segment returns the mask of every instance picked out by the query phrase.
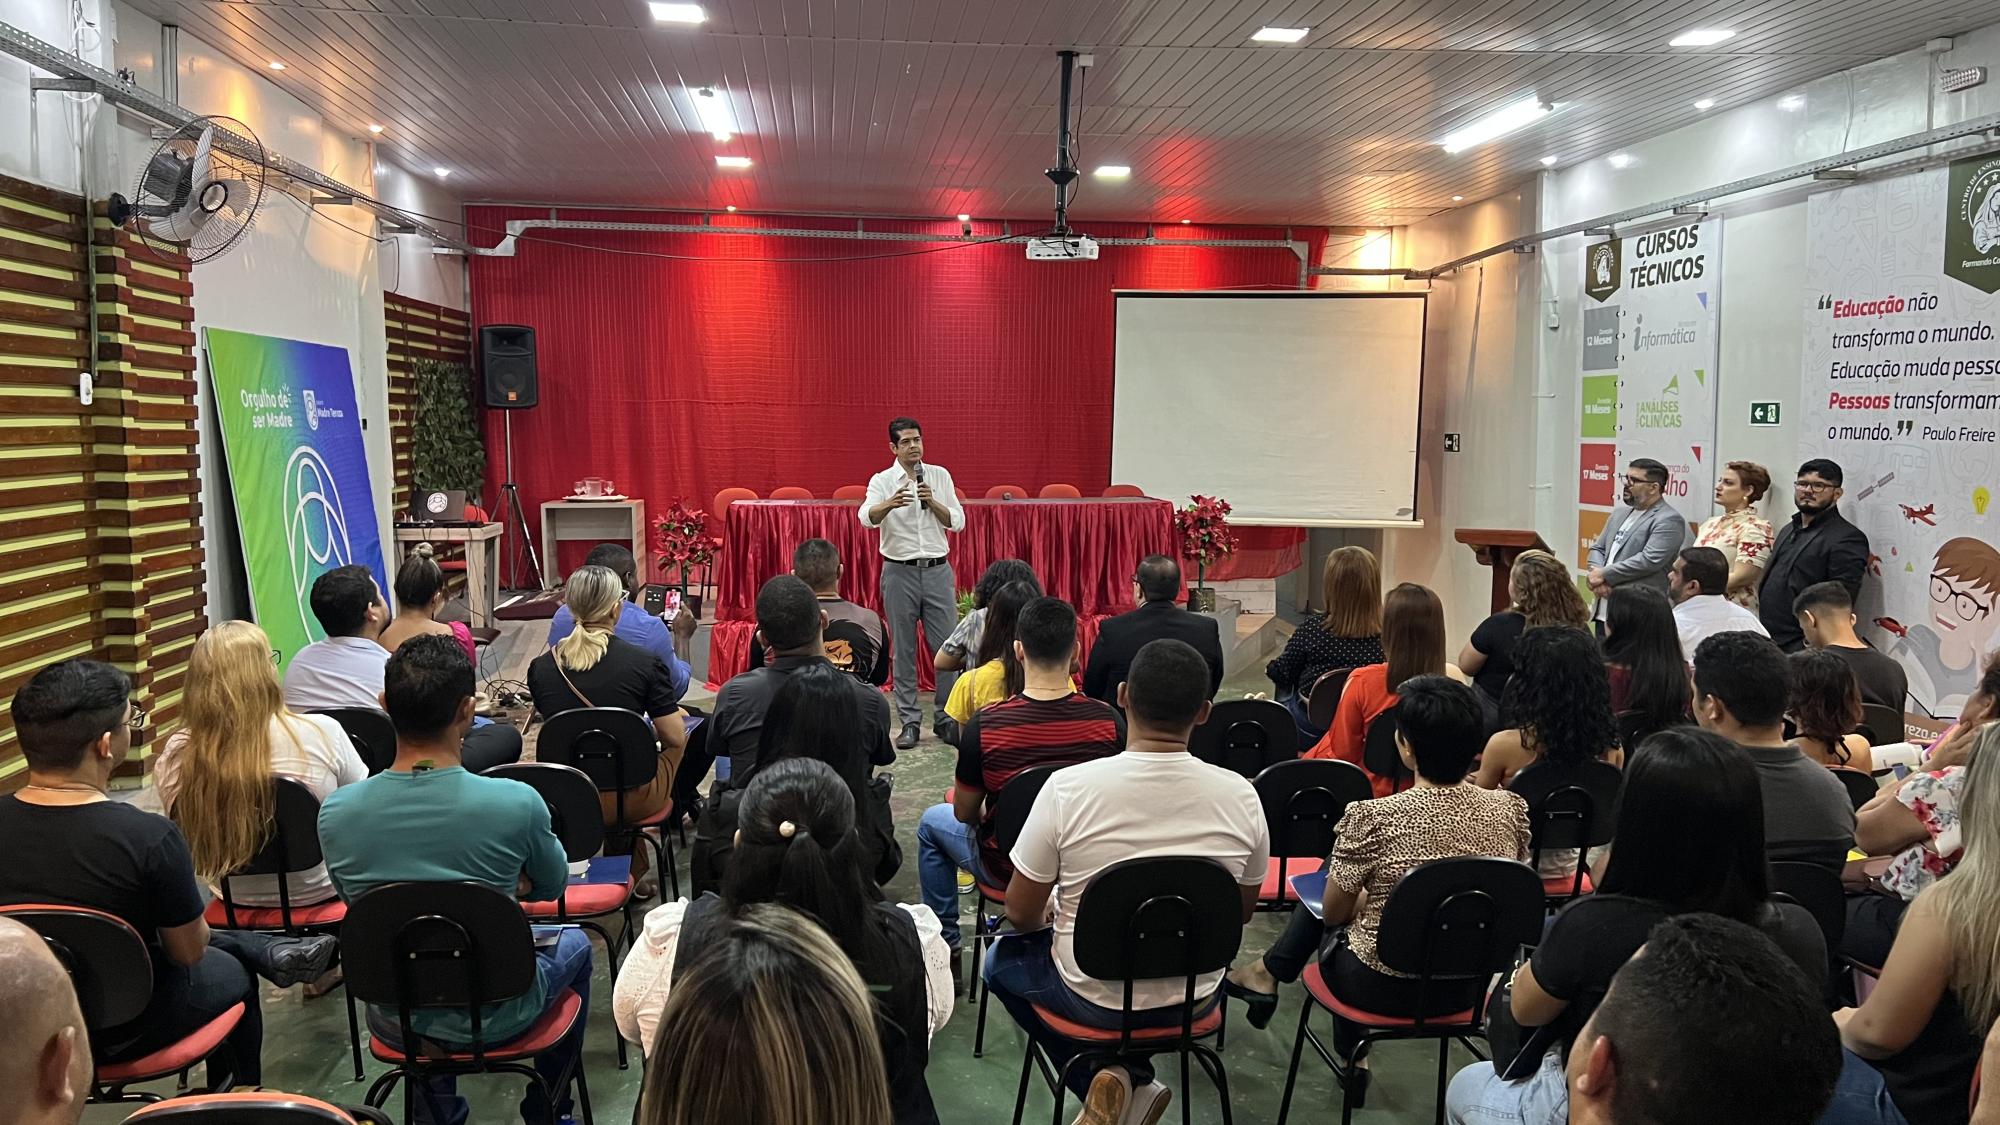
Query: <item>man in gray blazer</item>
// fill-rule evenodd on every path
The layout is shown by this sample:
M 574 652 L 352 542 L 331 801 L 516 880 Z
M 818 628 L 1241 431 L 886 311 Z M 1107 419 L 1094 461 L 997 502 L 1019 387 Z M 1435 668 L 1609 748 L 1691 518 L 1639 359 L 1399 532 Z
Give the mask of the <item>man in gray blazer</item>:
M 1624 476 L 1621 499 L 1625 506 L 1615 510 L 1589 552 L 1589 586 L 1598 597 L 1594 617 L 1603 620 L 1606 598 L 1613 588 L 1630 584 L 1651 585 L 1666 594 L 1670 570 L 1688 535 L 1685 518 L 1663 499 L 1669 477 L 1667 468 L 1656 460 L 1641 457 L 1630 462 Z

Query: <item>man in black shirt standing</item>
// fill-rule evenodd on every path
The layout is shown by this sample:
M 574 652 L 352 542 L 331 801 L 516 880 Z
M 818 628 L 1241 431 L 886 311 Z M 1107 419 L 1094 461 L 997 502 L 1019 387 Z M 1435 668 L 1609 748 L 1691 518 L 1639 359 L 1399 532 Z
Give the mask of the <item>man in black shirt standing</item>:
M 1823 458 L 1806 461 L 1795 478 L 1795 517 L 1779 531 L 1770 553 L 1759 592 L 1759 615 L 1771 638 L 1786 652 L 1799 651 L 1806 641 L 1793 609 L 1794 601 L 1806 588 L 1827 580 L 1841 583 L 1856 600 L 1869 562 L 1869 544 L 1865 533 L 1842 517 L 1836 506 L 1843 495 L 1844 472 L 1837 463 Z

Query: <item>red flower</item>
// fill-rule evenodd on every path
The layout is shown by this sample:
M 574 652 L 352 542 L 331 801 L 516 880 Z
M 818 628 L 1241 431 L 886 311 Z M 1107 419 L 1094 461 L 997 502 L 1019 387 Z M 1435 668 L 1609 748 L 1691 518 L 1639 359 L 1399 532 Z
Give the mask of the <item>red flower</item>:
M 679 570 L 684 583 L 690 571 L 711 561 L 714 553 L 714 541 L 708 527 L 708 518 L 705 512 L 677 498 L 656 522 L 653 540 L 658 556 L 658 564 L 665 570 Z

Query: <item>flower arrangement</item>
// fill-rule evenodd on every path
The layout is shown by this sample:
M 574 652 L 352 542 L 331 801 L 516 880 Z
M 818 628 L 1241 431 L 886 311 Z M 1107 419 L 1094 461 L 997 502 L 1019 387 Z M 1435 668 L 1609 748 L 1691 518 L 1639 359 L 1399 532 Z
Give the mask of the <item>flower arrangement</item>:
M 1232 509 L 1226 499 L 1193 495 L 1190 504 L 1177 510 L 1174 515 L 1174 525 L 1178 538 L 1181 558 L 1195 562 L 1197 569 L 1197 579 L 1190 603 L 1206 602 L 1205 569 L 1208 564 L 1232 553 L 1239 544 L 1235 535 L 1228 525 L 1227 518 Z
M 710 562 L 715 554 L 715 542 L 708 529 L 708 517 L 704 510 L 688 506 L 684 500 L 676 499 L 655 525 L 654 545 L 658 555 L 657 562 L 664 576 L 678 575 L 680 588 L 685 595 L 692 572 Z

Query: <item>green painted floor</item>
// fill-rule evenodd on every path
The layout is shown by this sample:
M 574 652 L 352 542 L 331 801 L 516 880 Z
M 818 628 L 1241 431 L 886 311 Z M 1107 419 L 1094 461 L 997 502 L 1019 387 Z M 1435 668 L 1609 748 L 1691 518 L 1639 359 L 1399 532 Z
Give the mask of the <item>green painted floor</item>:
M 977 1009 L 961 995 L 950 1023 L 934 1037 L 927 1077 L 944 1125 L 1009 1122 L 1020 1072 L 1023 1039 L 997 1003 L 988 1014 L 985 1058 L 971 1055 Z M 266 1026 L 264 1075 L 267 1086 L 339 1101 L 360 1102 L 368 1084 L 353 1082 L 341 995 L 305 1002 L 298 993 L 266 991 L 264 1007 Z M 1250 1125 L 1275 1122 L 1298 1017 L 1299 988 L 1289 988 L 1269 1029 L 1257 1031 L 1242 1021 L 1240 1006 L 1232 1011 L 1226 1052 L 1235 1121 Z M 1434 1043 L 1385 1043 L 1374 1051 L 1374 1081 L 1355 1122 L 1373 1125 L 1431 1122 L 1437 1053 Z M 621 1072 L 616 1067 L 609 972 L 601 968 L 594 981 L 586 1058 L 596 1120 L 606 1125 L 630 1122 L 638 1089 L 641 1064 L 634 1049 L 632 1069 Z M 896 817 L 904 831 L 905 865 L 887 892 L 898 901 L 918 901 L 913 829 L 925 805 L 937 800 L 951 780 L 951 748 L 927 738 L 917 750 L 903 754 L 896 766 Z M 1330 1074 L 1307 1049 L 1290 1119 L 1303 1125 L 1338 1121 L 1339 1099 Z M 512 1078 L 475 1077 L 461 1080 L 476 1125 L 504 1125 L 518 1121 L 515 1108 L 520 1095 Z M 1245 930 L 1243 961 L 1247 961 L 1279 934 L 1283 915 L 1261 915 Z M 1192 1079 L 1194 1121 L 1220 1122 L 1216 1093 L 1197 1065 Z M 1049 1122 L 1052 1100 L 1038 1081 L 1032 1079 L 1024 1121 Z M 1179 1121 L 1177 1064 L 1163 1058 L 1160 1074 L 1176 1088 L 1176 1102 L 1165 1122 Z M 102 1106 L 84 1117 L 92 1124 L 122 1120 L 121 1112 Z M 1239 695 L 1264 683 L 1259 675 L 1229 691 L 1224 696 Z M 1462 1047 L 1453 1047 L 1452 1070 L 1473 1060 Z M 384 1067 L 367 1059 L 370 1082 Z M 1314 1023 L 1327 1039 L 1323 1014 Z M 400 1094 L 391 1110 L 400 1119 Z M 1064 1122 L 1076 1111 L 1071 1099 Z

